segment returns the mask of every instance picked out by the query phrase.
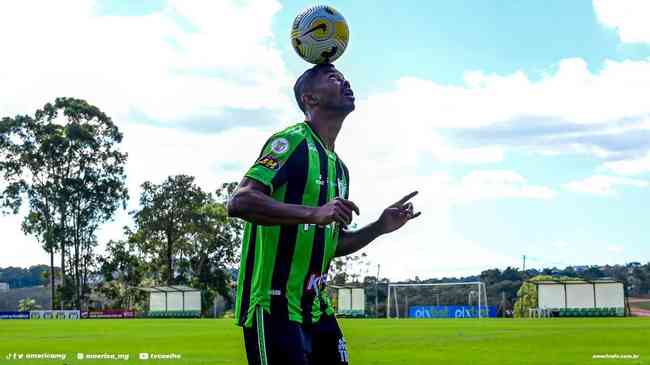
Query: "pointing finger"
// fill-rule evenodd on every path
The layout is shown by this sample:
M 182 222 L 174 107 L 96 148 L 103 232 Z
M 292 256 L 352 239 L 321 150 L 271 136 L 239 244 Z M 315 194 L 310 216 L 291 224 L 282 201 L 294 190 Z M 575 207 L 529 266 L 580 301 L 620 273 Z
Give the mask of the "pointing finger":
M 418 191 L 413 191 L 413 192 L 405 196 L 401 199 L 392 205 L 394 207 L 399 207 L 403 205 L 406 202 L 418 194 Z

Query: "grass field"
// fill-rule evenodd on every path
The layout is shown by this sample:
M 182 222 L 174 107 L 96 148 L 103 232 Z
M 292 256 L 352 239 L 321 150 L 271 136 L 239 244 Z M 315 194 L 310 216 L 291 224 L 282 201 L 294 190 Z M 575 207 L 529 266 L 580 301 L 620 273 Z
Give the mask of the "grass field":
M 618 364 L 650 364 L 650 318 L 559 318 L 534 320 L 494 319 L 366 320 L 340 320 L 347 341 L 352 365 L 369 364 Z M 136 319 L 130 320 L 33 321 L 25 320 L 0 320 L 0 364 L 163 364 L 246 364 L 240 329 L 229 320 Z M 15 353 L 66 353 L 66 360 L 7 360 L 6 355 Z M 77 353 L 129 353 L 130 360 L 77 360 Z M 138 360 L 139 352 L 181 354 L 180 360 Z M 638 359 L 593 359 L 594 355 L 638 355 Z

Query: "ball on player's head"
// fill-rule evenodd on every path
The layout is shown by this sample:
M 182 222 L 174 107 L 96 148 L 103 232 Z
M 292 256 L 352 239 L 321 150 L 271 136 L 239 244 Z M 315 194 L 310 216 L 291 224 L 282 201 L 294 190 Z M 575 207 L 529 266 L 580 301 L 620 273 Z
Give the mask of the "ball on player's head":
M 330 6 L 322 5 L 317 5 L 308 8 L 298 14 L 293 23 L 291 31 L 291 40 L 293 48 L 301 58 L 312 64 L 331 63 L 340 57 L 346 49 L 349 39 L 349 29 L 346 21 L 342 15 L 336 10 Z

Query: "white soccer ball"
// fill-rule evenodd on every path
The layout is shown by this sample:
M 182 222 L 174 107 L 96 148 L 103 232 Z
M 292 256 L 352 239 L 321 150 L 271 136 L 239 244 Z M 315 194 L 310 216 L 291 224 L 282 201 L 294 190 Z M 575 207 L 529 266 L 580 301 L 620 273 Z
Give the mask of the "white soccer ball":
M 291 31 L 291 40 L 293 48 L 298 54 L 302 58 L 306 61 L 314 64 L 327 63 L 331 63 L 340 57 L 346 49 L 349 39 L 349 29 L 346 21 L 342 15 L 336 10 L 330 6 L 322 5 L 316 5 L 308 8 L 298 14 L 293 23 Z

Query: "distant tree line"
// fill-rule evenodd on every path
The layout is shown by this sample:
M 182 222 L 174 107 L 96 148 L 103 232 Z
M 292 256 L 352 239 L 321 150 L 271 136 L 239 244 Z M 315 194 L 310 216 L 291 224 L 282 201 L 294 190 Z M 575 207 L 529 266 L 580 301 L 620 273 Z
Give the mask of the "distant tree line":
M 17 288 L 37 286 L 46 284 L 47 280 L 46 274 L 50 268 L 46 265 L 35 265 L 28 268 L 14 267 L 8 267 L 4 268 L 0 267 L 0 282 L 7 283 L 10 288 Z

